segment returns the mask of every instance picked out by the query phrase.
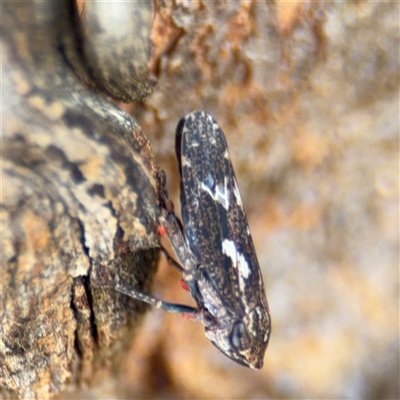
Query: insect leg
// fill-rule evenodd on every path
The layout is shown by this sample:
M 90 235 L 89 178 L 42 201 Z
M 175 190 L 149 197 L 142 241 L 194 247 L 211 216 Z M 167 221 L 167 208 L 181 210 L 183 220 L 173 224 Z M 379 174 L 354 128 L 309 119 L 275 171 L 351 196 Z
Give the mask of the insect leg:
M 108 287 L 113 289 L 127 296 L 146 303 L 151 305 L 159 309 L 165 310 L 169 312 L 183 314 L 183 316 L 187 317 L 191 319 L 199 319 L 201 314 L 199 310 L 193 307 L 180 304 L 172 303 L 160 300 L 150 295 L 141 292 L 136 290 L 117 283 L 113 284 L 103 283 L 96 280 L 94 284 L 99 287 Z
M 180 222 L 173 212 L 166 212 L 163 216 L 159 218 L 159 223 L 165 232 L 165 235 L 168 240 L 181 268 L 177 268 L 183 271 L 188 272 L 192 272 L 196 267 L 198 263 L 189 249 L 187 245 L 183 231 Z
M 194 318 L 198 317 L 200 313 L 198 309 L 188 306 L 180 304 L 172 303 L 160 300 L 150 295 L 145 294 L 137 291 L 133 289 L 117 284 L 114 289 L 125 295 L 138 300 L 142 301 L 155 307 L 159 309 L 165 310 L 169 312 L 176 313 L 193 316 Z
M 178 262 L 173 259 L 162 245 L 160 246 L 166 255 L 169 263 L 176 267 L 182 274 L 191 273 L 198 263 L 194 258 L 187 245 L 184 234 L 184 230 L 181 221 L 175 216 L 173 204 L 169 198 L 166 186 L 166 175 L 164 171 L 161 171 L 159 177 L 159 192 L 161 203 L 162 214 L 159 218 L 159 224 L 158 231 L 160 235 L 166 237 L 169 242 Z
M 175 261 L 171 255 L 170 257 L 170 255 L 166 248 L 163 247 L 160 242 L 160 246 L 161 250 L 164 254 L 167 259 L 168 263 L 176 268 L 182 273 L 184 273 L 185 270 L 184 269 L 179 263 L 180 262 Z

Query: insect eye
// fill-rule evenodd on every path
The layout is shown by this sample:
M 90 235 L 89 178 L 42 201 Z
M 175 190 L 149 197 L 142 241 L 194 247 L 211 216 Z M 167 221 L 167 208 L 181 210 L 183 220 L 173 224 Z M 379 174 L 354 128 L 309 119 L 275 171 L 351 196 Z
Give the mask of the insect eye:
M 249 348 L 250 342 L 250 337 L 243 322 L 239 321 L 233 325 L 230 337 L 230 341 L 232 345 L 236 348 L 240 350 Z

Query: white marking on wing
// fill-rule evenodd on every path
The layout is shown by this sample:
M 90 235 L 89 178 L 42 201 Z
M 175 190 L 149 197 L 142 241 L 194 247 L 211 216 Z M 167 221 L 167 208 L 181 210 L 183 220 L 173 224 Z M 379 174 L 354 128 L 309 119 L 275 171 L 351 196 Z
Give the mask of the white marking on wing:
M 239 253 L 236 248 L 234 241 L 228 239 L 224 239 L 222 243 L 222 252 L 232 259 L 233 266 L 237 268 L 239 272 L 239 276 L 245 279 L 249 278 L 250 269 L 248 264 L 243 254 Z
M 208 193 L 213 199 L 219 203 L 227 210 L 229 210 L 229 192 L 227 189 L 227 179 L 225 179 L 225 183 L 224 185 L 220 183 L 216 186 L 216 192 L 214 193 L 210 187 L 214 184 L 214 181 L 211 176 L 207 176 L 205 180 L 205 182 L 201 182 L 200 185 L 200 189 L 201 189 Z
M 227 239 L 224 239 L 222 246 L 223 253 L 232 259 L 232 264 L 238 270 L 239 286 L 242 293 L 246 291 L 247 278 L 249 277 L 250 271 L 249 265 L 243 255 L 237 251 L 235 243 L 231 240 Z M 247 302 L 245 295 L 242 300 L 245 308 L 245 312 L 248 313 L 250 312 L 250 306 Z
M 212 193 L 211 189 L 203 182 L 201 182 L 200 186 L 200 190 L 201 189 L 206 192 L 215 200 L 214 193 Z
M 191 167 L 192 165 L 190 161 L 187 157 L 183 156 L 181 157 L 182 163 L 182 165 L 185 166 Z
M 270 330 L 268 329 L 267 329 L 264 335 L 263 341 L 266 342 L 267 342 L 270 334 Z
M 237 252 L 235 244 L 232 240 L 227 239 L 223 239 L 225 240 L 222 243 L 222 250 L 224 254 L 225 254 L 232 259 L 233 264 L 236 268 L 237 262 Z
M 217 200 L 227 211 L 229 208 L 229 193 L 226 186 L 227 182 L 227 180 L 225 180 L 225 185 L 219 184 L 216 186 L 217 196 Z
M 234 179 L 233 191 L 238 205 L 242 208 L 243 208 L 243 206 L 239 190 L 238 185 L 236 179 Z
M 242 276 L 246 279 L 248 278 L 250 273 L 250 269 L 248 264 L 245 258 L 242 254 L 239 254 L 238 267 L 241 276 Z

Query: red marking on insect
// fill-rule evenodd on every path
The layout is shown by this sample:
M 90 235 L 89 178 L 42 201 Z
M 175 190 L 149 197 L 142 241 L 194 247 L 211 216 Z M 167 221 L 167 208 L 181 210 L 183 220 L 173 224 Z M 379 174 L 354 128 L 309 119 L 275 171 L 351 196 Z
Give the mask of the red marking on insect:
M 192 314 L 186 313 L 182 313 L 182 315 L 181 313 L 182 317 L 189 320 L 196 319 L 196 316 Z
M 160 235 L 162 236 L 166 236 L 167 234 L 166 229 L 164 227 L 160 226 L 158 226 L 157 230 Z
M 188 285 L 184 279 L 181 279 L 179 282 L 181 287 L 186 291 L 189 291 L 189 289 Z

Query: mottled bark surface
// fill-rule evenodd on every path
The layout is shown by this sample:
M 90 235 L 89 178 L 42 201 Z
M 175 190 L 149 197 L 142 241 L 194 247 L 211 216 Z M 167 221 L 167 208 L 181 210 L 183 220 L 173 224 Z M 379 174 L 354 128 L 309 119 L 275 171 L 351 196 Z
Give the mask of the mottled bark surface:
M 115 96 L 132 100 L 148 94 L 152 84 L 147 81 L 147 66 L 150 50 L 151 4 L 127 4 L 125 10 L 129 15 L 136 12 L 142 16 L 141 24 L 128 26 L 131 40 L 137 26 L 139 45 L 130 47 L 119 38 L 108 36 L 107 46 L 91 49 L 91 41 L 85 41 L 85 51 L 78 51 L 83 36 L 71 19 L 74 11 L 65 6 L 66 2 L 2 3 L 2 109 L 3 113 L 1 229 L 2 279 L 0 363 L 0 384 L 4 396 L 45 399 L 68 387 L 70 391 L 80 385 L 92 384 L 104 376 L 117 375 L 140 319 L 146 307 L 106 287 L 96 288 L 95 279 L 110 282 L 118 274 L 131 285 L 148 290 L 158 258 L 157 216 L 159 211 L 157 195 L 157 167 L 148 141 L 135 121 L 115 105 L 101 97 L 100 91 L 109 86 L 107 77 L 121 67 L 116 78 L 120 86 L 130 88 Z M 98 18 L 97 30 L 110 21 L 104 19 L 104 10 L 89 10 L 92 19 Z M 100 75 L 90 67 L 90 62 L 102 58 Z M 85 78 L 85 86 L 77 76 L 75 71 Z M 117 49 L 121 41 L 123 49 Z
M 271 339 L 261 372 L 248 371 L 232 364 L 207 342 L 201 327 L 172 315 L 156 314 L 147 323 L 154 331 L 158 318 L 165 318 L 157 337 L 147 338 L 145 332 L 132 351 L 129 367 L 130 396 L 151 395 L 155 397 L 263 399 L 268 398 L 399 398 L 399 14 L 399 2 L 345 1 L 176 1 L 166 1 L 166 8 L 156 16 L 153 32 L 155 47 L 153 66 L 158 78 L 157 88 L 143 105 L 134 105 L 134 114 L 147 134 L 169 178 L 170 188 L 178 188 L 176 164 L 173 152 L 174 132 L 178 118 L 195 109 L 203 109 L 215 117 L 226 136 L 266 285 L 272 320 Z M 141 354 L 158 367 L 158 384 L 143 378 L 143 371 L 135 365 Z M 176 287 L 177 276 L 170 280 L 166 272 L 162 296 L 181 302 L 188 300 Z
M 14 285 L 11 267 L 3 268 L 3 289 L 12 287 L 14 332 L 26 334 L 1 343 L 1 351 L 11 348 L 12 359 L 22 372 L 7 375 L 7 391 L 23 386 L 32 388 L 30 393 L 58 392 L 61 383 L 55 389 L 49 389 L 56 382 L 71 382 L 72 392 L 58 395 L 61 398 L 399 398 L 399 3 L 314 1 L 199 1 L 168 0 L 156 3 L 151 36 L 155 45 L 149 66 L 159 82 L 145 103 L 129 107 L 149 137 L 158 160 L 167 171 L 170 188 L 177 188 L 174 131 L 179 118 L 195 109 L 203 109 L 215 116 L 226 135 L 263 274 L 273 321 L 272 336 L 261 372 L 249 371 L 229 361 L 205 339 L 202 325 L 157 311 L 148 314 L 129 352 L 132 329 L 138 315 L 133 302 L 103 288 L 92 290 L 87 273 L 91 262 L 101 274 L 126 274 L 109 268 L 109 259 L 113 265 L 132 265 L 130 258 L 147 256 L 146 269 L 132 267 L 134 284 L 146 284 L 151 277 L 156 240 L 154 232 L 156 208 L 147 223 L 141 219 L 136 202 L 147 194 L 146 185 L 134 189 L 131 180 L 121 178 L 115 136 L 132 161 L 132 174 L 142 176 L 139 157 L 124 140 L 136 135 L 112 135 L 111 126 L 122 126 L 132 119 L 91 94 L 94 88 L 111 94 L 115 87 L 134 87 L 138 79 L 109 84 L 112 68 L 104 70 L 91 60 L 99 42 L 91 34 L 89 5 L 84 5 L 80 21 L 87 29 L 63 40 L 68 61 L 91 89 L 79 86 L 85 100 L 64 79 L 48 79 L 58 92 L 51 91 L 45 101 L 34 102 L 30 76 L 38 76 L 35 86 L 45 87 L 49 69 L 38 68 L 29 55 L 36 39 L 17 41 L 19 52 L 3 45 L 3 83 L 14 102 L 6 102 L 3 87 L 3 113 L 18 127 L 24 106 L 36 110 L 28 114 L 40 121 L 18 130 L 34 144 L 47 136 L 32 128 L 56 120 L 49 143 L 55 141 L 67 156 L 58 162 L 61 178 L 45 180 L 63 194 L 58 196 L 84 205 L 53 214 L 63 222 L 45 230 L 41 221 L 19 217 L 30 199 L 47 195 L 41 186 L 33 184 L 43 163 L 36 163 L 30 178 L 23 181 L 38 189 L 23 196 L 25 203 L 6 199 L 18 198 L 27 185 L 6 184 L 3 161 L 3 200 L 17 218 L 10 229 L 3 222 L 3 267 L 6 261 L 26 266 L 26 280 Z M 40 261 L 31 267 L 44 240 L 56 242 L 61 234 L 54 227 L 69 233 L 64 247 L 84 250 L 62 251 L 57 246 L 48 265 L 60 263 L 57 285 L 29 286 L 42 291 L 41 304 L 28 309 L 29 301 L 22 303 L 29 283 L 42 279 Z M 189 304 L 190 298 L 178 286 L 179 273 L 161 267 L 160 283 L 153 288 L 160 297 Z M 47 116 L 57 112 L 52 93 L 65 93 L 66 105 L 77 101 L 79 114 L 93 113 L 96 119 L 82 118 L 71 130 L 64 118 Z M 26 335 L 49 320 L 42 311 L 45 303 L 60 322 L 54 329 L 41 331 L 41 340 Z M 74 53 L 74 41 L 87 37 L 96 44 L 90 48 L 79 46 L 80 52 Z M 74 164 L 86 180 L 77 184 L 60 184 L 76 175 Z M 108 138 L 104 146 L 87 146 L 88 137 Z M 49 213 L 51 202 L 37 205 L 33 216 Z M 43 41 L 56 39 L 49 28 L 33 54 L 40 54 Z M 22 76 L 17 85 L 4 78 L 5 64 L 11 76 Z M 24 247 L 13 238 L 23 238 L 28 227 L 31 239 Z M 136 250 L 145 236 L 150 250 Z M 14 35 L 20 38 L 26 22 L 18 24 Z M 27 73 L 18 60 L 28 53 Z M 123 241 L 111 234 L 119 223 Z M 148 79 L 141 90 L 146 94 L 154 84 Z M 117 98 L 126 99 L 126 91 L 117 88 Z M 20 313 L 34 313 L 28 320 L 19 320 Z M 88 235 L 85 233 L 91 216 L 95 222 Z M 86 182 L 101 182 L 85 192 Z M 58 295 L 65 307 L 54 307 Z M 136 29 L 128 23 L 120 24 L 121 29 Z M 38 392 L 36 382 L 41 382 L 46 391 Z M 26 12 L 25 21 L 33 21 L 32 12 Z M 148 174 L 153 195 L 156 192 L 152 177 Z M 28 261 L 13 256 L 19 250 Z M 27 161 L 37 153 L 25 151 Z M 47 348 L 47 337 L 57 344 Z M 100 330 L 93 332 L 93 318 Z M 79 392 L 73 382 L 82 382 Z M 116 52 L 115 63 L 124 52 Z M 101 294 L 101 303 L 92 299 Z

